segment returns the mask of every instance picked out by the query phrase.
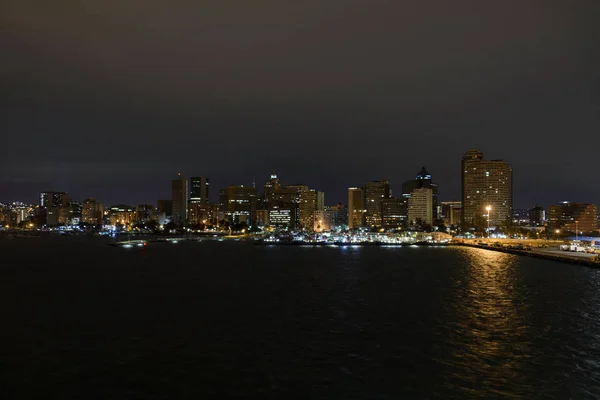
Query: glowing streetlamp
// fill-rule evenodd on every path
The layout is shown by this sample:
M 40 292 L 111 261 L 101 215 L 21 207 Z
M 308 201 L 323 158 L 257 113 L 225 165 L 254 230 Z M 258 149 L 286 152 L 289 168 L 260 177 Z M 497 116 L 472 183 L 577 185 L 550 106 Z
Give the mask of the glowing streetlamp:
M 560 231 L 561 230 L 557 229 L 555 231 L 556 234 L 555 239 L 556 241 L 558 238 L 558 234 L 559 236 Z
M 492 208 L 491 205 L 487 205 L 485 209 L 486 209 L 487 213 L 487 225 L 488 237 L 489 239 L 490 223 L 490 213 Z

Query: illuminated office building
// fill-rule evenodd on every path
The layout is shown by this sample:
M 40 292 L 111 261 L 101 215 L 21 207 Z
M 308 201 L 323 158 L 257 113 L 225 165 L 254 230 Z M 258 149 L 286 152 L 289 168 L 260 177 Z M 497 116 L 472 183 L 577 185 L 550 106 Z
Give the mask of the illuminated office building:
M 364 202 L 363 189 L 358 187 L 352 187 L 348 189 L 348 228 L 351 229 L 360 228 L 364 226 L 364 219 L 365 209 Z
M 485 228 L 488 224 L 492 227 L 500 226 L 504 224 L 510 224 L 512 220 L 513 202 L 512 181 L 513 173 L 509 164 L 501 160 L 484 160 L 481 152 L 477 150 L 469 150 L 462 158 L 462 210 L 461 223 L 464 231 L 473 228 Z M 490 207 L 489 216 L 486 208 Z
M 179 174 L 179 178 L 172 181 L 172 212 L 173 222 L 180 223 L 184 223 L 187 221 L 188 205 L 189 188 L 188 184 L 188 180 L 184 178 Z
M 432 225 L 433 221 L 432 192 L 432 188 L 422 188 L 414 189 L 411 195 L 408 199 L 408 220 L 410 224 Z
M 383 200 L 382 207 L 382 227 L 385 229 L 394 229 L 403 227 L 407 225 L 408 217 L 408 208 L 407 199 L 404 197 L 392 197 Z
M 249 225 L 255 217 L 257 202 L 257 192 L 255 187 L 240 185 L 236 186 L 231 184 L 227 189 L 227 214 L 231 222 L 236 223 L 240 223 L 245 222 Z
M 364 189 L 365 226 L 370 227 L 380 227 L 383 223 L 382 217 L 383 207 L 383 200 L 390 197 L 390 187 L 389 182 L 385 180 L 375 181 L 366 183 Z

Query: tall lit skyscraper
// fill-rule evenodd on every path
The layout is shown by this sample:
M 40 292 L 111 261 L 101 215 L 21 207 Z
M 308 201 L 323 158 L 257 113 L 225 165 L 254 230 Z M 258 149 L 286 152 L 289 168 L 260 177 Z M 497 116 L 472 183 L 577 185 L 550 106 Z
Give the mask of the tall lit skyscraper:
M 487 228 L 488 220 L 491 227 L 500 226 L 507 223 L 511 224 L 512 218 L 513 203 L 512 182 L 513 172 L 509 164 L 501 160 L 483 160 L 483 153 L 477 150 L 468 150 L 462 158 L 462 209 L 461 224 L 464 231 L 473 228 Z M 489 216 L 486 208 L 490 207 Z
M 382 215 L 383 211 L 383 200 L 390 197 L 390 186 L 388 180 L 383 180 L 377 181 L 368 182 L 365 186 L 364 192 L 365 200 L 365 225 L 368 227 L 380 227 L 383 223 Z
M 67 206 L 68 201 L 67 192 L 40 192 L 40 206 L 48 208 L 59 208 Z
M 421 169 L 414 179 L 406 181 L 402 184 L 402 192 L 403 196 L 409 198 L 413 190 L 421 188 L 425 188 L 432 189 L 432 214 L 434 219 L 438 217 L 437 213 L 438 203 L 438 185 L 432 181 L 432 175 L 427 171 L 425 167 L 422 167 Z
M 190 177 L 190 201 L 208 202 L 209 190 L 209 179 L 204 176 L 199 177 Z
M 281 185 L 279 180 L 277 176 L 274 170 L 269 179 L 264 185 L 263 196 L 263 207 L 266 209 L 270 209 L 274 206 L 277 205 L 275 200 L 277 191 L 281 190 Z
M 394 229 L 402 227 L 407 224 L 408 216 L 408 212 L 407 199 L 404 197 L 391 197 L 383 200 L 383 210 L 382 214 L 383 222 L 383 228 L 388 229 Z
M 427 225 L 431 225 L 433 221 L 432 192 L 431 188 L 421 187 L 423 188 L 414 189 L 411 194 L 410 198 L 408 198 L 408 217 L 409 223 Z
M 185 223 L 187 220 L 187 213 L 189 190 L 188 184 L 188 180 L 181 176 L 181 174 L 178 174 L 179 178 L 172 181 L 172 217 L 174 222 L 179 223 Z
M 363 189 L 358 187 L 352 187 L 348 189 L 348 228 L 350 229 L 359 228 L 364 226 L 364 217 L 365 209 L 364 204 Z

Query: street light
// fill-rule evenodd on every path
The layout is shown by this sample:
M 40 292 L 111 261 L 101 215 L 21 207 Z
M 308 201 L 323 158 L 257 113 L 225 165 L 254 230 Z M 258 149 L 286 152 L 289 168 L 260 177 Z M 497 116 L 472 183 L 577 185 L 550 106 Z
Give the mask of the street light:
M 488 239 L 490 235 L 489 230 L 490 232 L 490 212 L 492 208 L 491 205 L 487 205 L 489 206 L 486 206 L 487 216 L 487 222 L 488 228 L 487 226 L 488 235 Z
M 556 233 L 555 240 L 558 240 L 558 236 L 560 232 L 560 230 L 558 229 L 556 229 L 555 232 Z
M 576 240 L 578 240 L 578 221 L 575 221 L 576 225 Z

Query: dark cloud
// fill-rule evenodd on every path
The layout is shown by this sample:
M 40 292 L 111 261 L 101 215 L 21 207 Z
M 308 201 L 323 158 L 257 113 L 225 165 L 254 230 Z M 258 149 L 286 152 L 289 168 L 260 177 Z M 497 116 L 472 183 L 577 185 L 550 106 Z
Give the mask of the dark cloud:
M 396 187 L 426 165 L 440 185 L 442 199 L 459 198 L 461 154 L 468 148 L 480 148 L 488 157 L 508 160 L 515 170 L 515 202 L 518 207 L 566 199 L 600 202 L 600 193 L 593 182 L 600 124 L 600 62 L 597 49 L 599 8 L 595 1 L 515 1 L 493 2 L 307 0 L 293 3 L 277 1 L 121 1 L 12 1 L 2 6 L 0 19 L 3 60 L 0 64 L 0 91 L 3 149 L 0 165 L 0 197 L 34 199 L 38 190 L 63 188 L 80 197 L 91 195 L 107 201 L 149 202 L 168 195 L 170 178 L 177 172 L 209 175 L 215 186 L 264 180 L 274 168 L 286 183 L 301 182 L 326 190 L 328 202 L 344 200 L 346 187 L 385 177 Z

